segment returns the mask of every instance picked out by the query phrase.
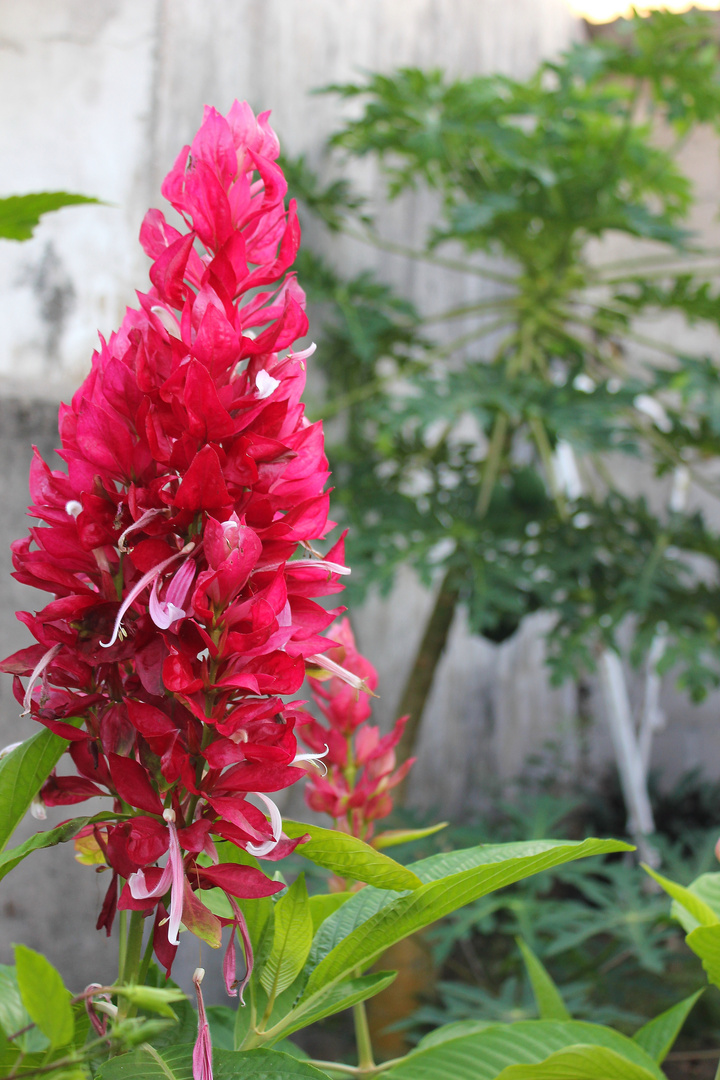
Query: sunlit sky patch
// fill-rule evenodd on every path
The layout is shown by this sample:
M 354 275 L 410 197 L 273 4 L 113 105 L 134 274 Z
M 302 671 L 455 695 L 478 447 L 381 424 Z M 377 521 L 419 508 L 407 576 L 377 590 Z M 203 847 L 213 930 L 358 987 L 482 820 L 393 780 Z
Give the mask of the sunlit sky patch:
M 720 0 L 661 0 L 636 0 L 635 5 L 627 0 L 566 0 L 572 12 L 593 22 L 600 23 L 607 22 L 619 17 L 631 15 L 633 5 L 642 13 L 660 8 L 675 12 L 687 11 L 692 7 L 701 8 L 705 10 L 720 10 Z

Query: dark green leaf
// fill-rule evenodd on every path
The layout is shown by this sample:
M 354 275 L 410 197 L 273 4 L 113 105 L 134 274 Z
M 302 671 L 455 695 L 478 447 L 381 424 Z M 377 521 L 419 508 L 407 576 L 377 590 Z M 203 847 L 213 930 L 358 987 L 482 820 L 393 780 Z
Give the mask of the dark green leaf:
M 43 214 L 54 211 L 66 206 L 84 204 L 97 204 L 99 199 L 63 192 L 46 192 L 40 193 L 0 198 L 0 237 L 19 241 L 29 239 Z

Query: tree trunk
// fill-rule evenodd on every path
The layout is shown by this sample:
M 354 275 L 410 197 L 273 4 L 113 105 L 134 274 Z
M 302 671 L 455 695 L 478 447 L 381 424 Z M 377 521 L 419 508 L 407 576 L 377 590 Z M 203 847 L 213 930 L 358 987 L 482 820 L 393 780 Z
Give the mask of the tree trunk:
M 443 579 L 400 700 L 398 714 L 410 716 L 397 749 L 398 760 L 402 762 L 412 755 L 418 741 L 423 713 L 432 688 L 435 674 L 446 645 L 459 597 L 459 589 L 455 583 L 453 572 L 449 570 Z M 407 779 L 396 790 L 395 803 L 403 804 L 407 791 Z

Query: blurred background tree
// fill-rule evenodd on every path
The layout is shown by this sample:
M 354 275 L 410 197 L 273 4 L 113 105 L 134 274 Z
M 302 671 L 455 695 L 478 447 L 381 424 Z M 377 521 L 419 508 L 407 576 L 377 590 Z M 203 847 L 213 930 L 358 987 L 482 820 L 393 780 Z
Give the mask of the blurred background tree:
M 286 162 L 293 195 L 327 230 L 349 234 L 407 258 L 461 271 L 477 282 L 478 300 L 438 313 L 420 313 L 370 272 L 347 279 L 326 260 L 307 250 L 298 271 L 311 299 L 327 311 L 321 363 L 328 397 L 317 412 L 342 418 L 331 456 L 338 502 L 351 528 L 349 554 L 356 590 L 389 589 L 401 564 L 410 564 L 437 597 L 398 709 L 411 714 L 402 750 L 410 754 L 457 604 L 466 605 L 472 630 L 498 643 L 513 634 L 525 616 L 538 610 L 554 613 L 547 654 L 556 680 L 576 678 L 600 665 L 631 817 L 638 832 L 654 831 L 643 781 L 654 716 L 652 680 L 668 669 L 696 702 L 720 682 L 719 535 L 704 512 L 685 513 L 685 491 L 691 481 L 716 498 L 720 491 L 712 469 L 720 448 L 720 397 L 715 358 L 680 352 L 657 335 L 639 332 L 637 318 L 678 311 L 688 323 L 717 326 L 719 252 L 705 249 L 687 227 L 694 193 L 675 156 L 695 127 L 720 120 L 720 64 L 714 24 L 706 15 L 658 13 L 629 21 L 621 38 L 576 45 L 557 62 L 544 62 L 527 82 L 496 75 L 451 82 L 441 72 L 409 69 L 327 89 L 361 105 L 330 142 L 329 150 L 347 177 L 361 157 L 377 160 L 389 201 L 414 188 L 433 191 L 439 209 L 420 249 L 411 251 L 385 238 L 377 226 L 377 212 L 342 178 L 324 184 L 302 158 Z M 630 714 L 618 653 L 627 651 L 634 664 L 650 664 L 640 731 Z M 671 497 L 660 507 L 628 492 L 628 466 L 674 477 Z M 620 234 L 645 242 L 638 258 L 603 264 L 592 257 L 593 242 Z M 657 138 L 660 124 L 675 136 L 666 149 Z

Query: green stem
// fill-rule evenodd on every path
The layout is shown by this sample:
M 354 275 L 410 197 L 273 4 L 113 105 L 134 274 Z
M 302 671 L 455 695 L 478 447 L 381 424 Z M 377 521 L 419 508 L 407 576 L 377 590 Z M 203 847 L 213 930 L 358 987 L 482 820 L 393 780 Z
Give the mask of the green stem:
M 125 953 L 124 964 L 120 974 L 120 983 L 137 983 L 140 969 L 144 923 L 143 913 L 139 911 L 132 911 L 130 916 Z M 122 1020 L 134 1013 L 136 1007 L 121 996 L 118 1003 L 118 1018 Z
M 353 1015 L 358 1056 L 358 1075 L 362 1076 L 375 1071 L 375 1064 L 373 1054 L 366 1008 L 364 1001 L 353 1006 Z
M 138 974 L 138 984 L 143 985 L 145 984 L 146 979 L 153 953 L 153 935 L 151 931 L 149 936 Z
M 119 914 L 119 941 L 118 964 L 118 981 L 122 982 L 125 963 L 127 944 L 127 910 L 121 910 Z M 121 878 L 118 884 L 121 892 L 124 882 Z
M 515 285 L 516 281 L 515 276 L 503 274 L 457 260 L 448 259 L 385 240 L 369 230 L 365 233 L 346 228 L 340 231 L 351 238 L 391 253 L 396 254 L 451 270 L 473 275 L 504 284 Z
M 536 415 L 528 417 L 528 422 L 545 471 L 549 489 L 561 519 L 565 520 L 567 516 L 565 501 L 563 494 L 558 484 L 552 457 L 552 448 L 544 425 L 540 417 Z
M 516 305 L 516 301 L 514 297 L 495 298 L 466 305 L 459 306 L 434 315 L 427 316 L 419 320 L 419 325 L 429 325 L 444 321 L 449 321 L 466 316 L 489 311 L 493 311 L 499 308 L 512 307 Z
M 495 420 L 483 472 L 482 480 L 476 506 L 476 513 L 479 518 L 483 518 L 488 509 L 501 463 L 508 427 L 508 419 L 505 413 L 499 412 Z

